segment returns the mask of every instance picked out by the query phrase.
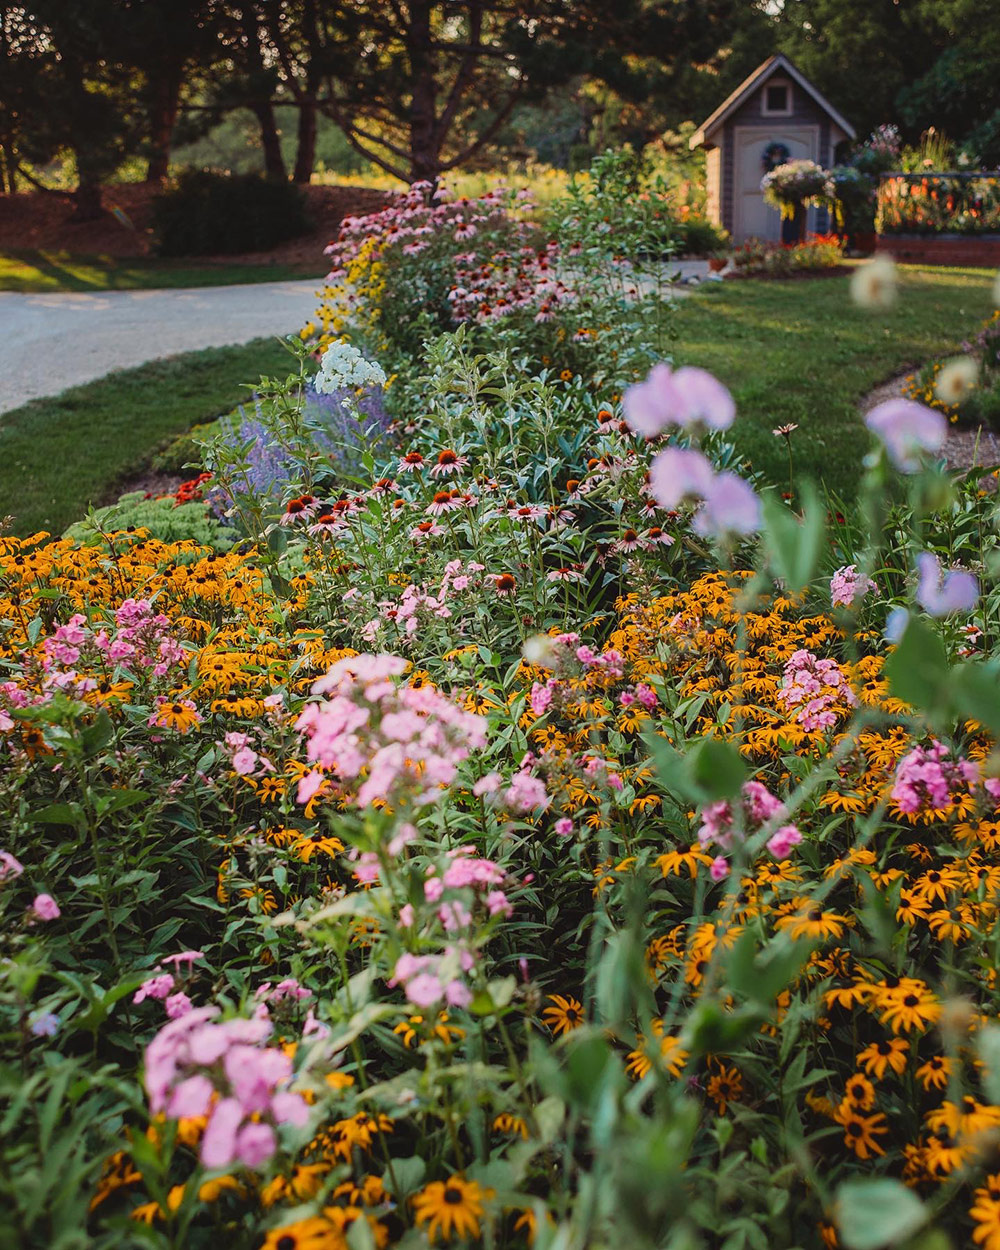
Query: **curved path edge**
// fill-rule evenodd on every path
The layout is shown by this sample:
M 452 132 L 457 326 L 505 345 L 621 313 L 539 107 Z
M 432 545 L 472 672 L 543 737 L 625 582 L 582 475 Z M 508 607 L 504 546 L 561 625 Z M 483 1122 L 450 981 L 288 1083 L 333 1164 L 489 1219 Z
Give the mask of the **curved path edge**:
M 117 370 L 133 368 L 157 359 L 204 348 L 238 345 L 256 338 L 296 332 L 314 313 L 322 278 L 218 287 L 83 293 L 0 293 L 0 413 L 11 411 L 33 399 L 57 395 L 68 388 L 90 382 Z

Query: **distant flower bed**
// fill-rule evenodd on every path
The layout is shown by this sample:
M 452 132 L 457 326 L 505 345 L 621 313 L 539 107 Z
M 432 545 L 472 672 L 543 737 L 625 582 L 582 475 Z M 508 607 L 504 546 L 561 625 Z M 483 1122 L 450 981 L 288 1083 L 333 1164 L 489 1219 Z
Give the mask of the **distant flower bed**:
M 789 277 L 800 273 L 835 268 L 842 263 L 842 243 L 835 235 L 811 236 L 803 243 L 791 245 L 770 243 L 759 240 L 751 240 L 734 251 L 732 261 L 738 275 L 748 276 Z
M 879 188 L 876 227 L 880 234 L 929 234 L 948 233 L 971 234 L 1000 233 L 1000 175 L 967 175 L 948 173 L 929 173 L 920 175 L 897 174 L 883 179 Z

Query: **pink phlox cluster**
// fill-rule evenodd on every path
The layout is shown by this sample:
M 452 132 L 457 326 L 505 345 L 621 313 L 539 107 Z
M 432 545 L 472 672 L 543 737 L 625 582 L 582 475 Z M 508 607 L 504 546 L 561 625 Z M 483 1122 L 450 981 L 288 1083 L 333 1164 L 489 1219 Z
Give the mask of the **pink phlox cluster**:
M 407 641 L 413 639 L 424 626 L 433 619 L 450 619 L 453 611 L 447 602 L 449 594 L 466 590 L 473 584 L 473 577 L 486 567 L 479 562 L 471 561 L 465 564 L 460 560 L 453 560 L 446 565 L 439 589 L 435 592 L 413 584 L 408 585 L 398 600 L 383 600 L 378 603 L 378 615 L 366 622 L 360 631 L 366 642 L 373 643 L 387 626 L 393 626 L 397 635 L 401 632 Z
M 275 772 L 274 765 L 267 757 L 259 754 L 251 745 L 251 735 L 242 732 L 233 731 L 225 733 L 222 745 L 229 755 L 232 768 L 240 776 L 252 776 L 259 772 Z
M 15 710 L 20 710 L 30 705 L 32 699 L 15 681 L 0 683 L 0 732 L 6 732 L 14 727 L 15 721 L 8 709 Z
M 132 1002 L 138 1004 L 148 999 L 164 1001 L 168 1015 L 174 1018 L 191 1009 L 191 1002 L 187 995 L 179 992 L 175 994 L 176 977 L 185 975 L 191 976 L 195 962 L 204 958 L 204 952 L 193 950 L 186 950 L 163 957 L 154 969 L 154 975 L 146 980 L 133 995 Z M 173 965 L 173 973 L 163 971 L 163 964 Z
M 328 697 L 308 705 L 296 721 L 296 728 L 306 737 L 308 761 L 333 772 L 341 783 L 362 780 L 355 799 L 362 809 L 376 800 L 395 803 L 405 796 L 418 807 L 436 801 L 442 788 L 454 780 L 460 763 L 486 743 L 487 719 L 467 712 L 432 687 L 398 686 L 393 679 L 402 675 L 408 665 L 399 657 L 388 655 L 362 655 L 339 660 L 313 687 L 314 694 Z M 300 784 L 299 802 L 306 801 Z M 302 779 L 307 784 L 315 772 Z
M 656 437 L 672 426 L 684 428 L 699 424 L 718 430 L 729 428 L 735 417 L 735 403 L 729 390 L 705 369 L 689 366 L 674 370 L 665 361 L 653 366 L 644 381 L 630 386 L 625 392 L 622 406 L 626 421 L 635 432 L 650 438 Z
M 811 651 L 800 649 L 793 653 L 784 666 L 782 686 L 776 697 L 789 711 L 794 710 L 793 718 L 809 732 L 831 728 L 836 724 L 844 705 L 854 707 L 858 702 L 840 665 L 832 659 L 820 659 Z
M 522 769 L 514 774 L 502 796 L 504 806 L 517 815 L 528 815 L 543 811 L 550 805 L 551 800 L 546 789 L 545 782 L 526 769 Z
M 730 471 L 716 472 L 710 461 L 696 449 L 668 446 L 653 459 L 650 466 L 650 490 L 653 497 L 664 508 L 675 511 L 684 500 L 699 501 L 699 505 L 690 523 L 697 534 L 706 537 L 724 538 L 729 535 L 747 535 L 760 529 L 762 515 L 760 499 L 748 483 Z
M 57 919 L 61 914 L 60 908 L 53 897 L 45 892 L 36 896 L 31 907 L 31 915 L 34 920 L 47 922 Z
M 273 1030 L 269 1020 L 260 1018 L 215 1022 L 218 1007 L 192 1008 L 164 1025 L 145 1051 L 145 1085 L 152 1113 L 174 1118 L 209 1117 L 200 1145 L 201 1162 L 209 1169 L 227 1168 L 238 1161 L 249 1168 L 260 1168 L 277 1150 L 276 1128 L 282 1124 L 305 1125 L 309 1114 L 305 1099 L 288 1088 L 293 1078 L 292 1061 L 283 1050 L 263 1045 Z
M 12 853 L 5 850 L 0 850 L 0 884 L 15 879 L 23 874 L 24 870 L 23 866 Z
M 171 622 L 165 615 L 156 613 L 148 600 L 128 598 L 116 609 L 113 628 L 103 627 L 95 631 L 82 613 L 73 614 L 65 624 L 59 626 L 41 643 L 42 694 L 33 700 L 22 701 L 14 695 L 15 683 L 7 683 L 1 688 L 4 700 L 11 706 L 22 707 L 28 702 L 44 702 L 46 695 L 58 690 L 80 694 L 88 693 L 96 688 L 97 682 L 93 676 L 82 676 L 77 670 L 83 660 L 93 667 L 125 665 L 133 674 L 144 671 L 155 677 L 163 677 L 173 667 L 185 662 L 185 653 L 179 642 L 170 634 Z M 0 729 L 10 728 L 8 716 L 0 710 Z
M 938 453 L 944 445 L 948 427 L 946 419 L 940 412 L 908 399 L 898 397 L 879 404 L 866 415 L 865 424 L 884 444 L 891 460 L 902 473 L 911 474 L 920 470 L 922 453 Z
M 830 584 L 831 606 L 854 607 L 868 593 L 876 589 L 876 583 L 866 575 L 859 572 L 855 564 L 838 568 L 831 578 Z
M 783 818 L 786 812 L 785 805 L 760 782 L 752 780 L 744 783 L 740 797 L 741 824 L 737 826 L 737 814 L 729 800 L 719 800 L 708 804 L 702 809 L 698 840 L 703 848 L 715 845 L 726 851 L 731 849 L 737 837 L 743 838 Z M 786 825 L 776 833 L 768 843 L 768 849 L 776 855 L 770 844 L 777 838 L 776 846 L 780 849 L 795 845 L 802 839 L 795 825 Z
M 442 954 L 417 955 L 406 952 L 397 960 L 389 986 L 401 986 L 408 1001 L 417 1007 L 426 1009 L 443 1002 L 452 1007 L 466 1007 L 472 1001 L 472 994 L 462 976 L 475 968 L 475 958 L 465 946 L 449 945 Z
M 177 640 L 170 635 L 171 622 L 165 615 L 156 613 L 150 601 L 128 598 L 115 611 L 116 632 L 110 636 L 103 630 L 95 636 L 95 644 L 113 662 L 127 664 L 131 669 L 140 668 L 151 670 L 153 675 L 158 677 L 166 674 L 170 668 L 185 662 L 186 653 Z
M 903 813 L 914 813 L 924 810 L 942 810 L 950 807 L 957 796 L 979 782 L 981 773 L 976 765 L 962 757 L 951 758 L 948 747 L 934 739 L 927 747 L 918 746 L 902 758 L 898 764 L 890 796 Z

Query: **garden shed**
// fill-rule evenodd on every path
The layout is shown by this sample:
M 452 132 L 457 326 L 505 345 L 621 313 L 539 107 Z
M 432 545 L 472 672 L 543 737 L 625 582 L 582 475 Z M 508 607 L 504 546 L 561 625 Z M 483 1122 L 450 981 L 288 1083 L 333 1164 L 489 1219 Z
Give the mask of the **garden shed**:
M 832 164 L 837 143 L 855 138 L 855 130 L 785 55 L 775 55 L 766 60 L 706 119 L 690 139 L 691 149 L 703 146 L 707 149 L 708 212 L 714 221 L 729 231 L 735 243 L 752 238 L 779 241 L 783 235 L 779 212 L 765 203 L 760 187 L 762 177 L 774 167 L 791 160 L 810 159 L 827 168 Z M 808 231 L 823 232 L 828 228 L 827 210 L 810 208 L 807 223 Z

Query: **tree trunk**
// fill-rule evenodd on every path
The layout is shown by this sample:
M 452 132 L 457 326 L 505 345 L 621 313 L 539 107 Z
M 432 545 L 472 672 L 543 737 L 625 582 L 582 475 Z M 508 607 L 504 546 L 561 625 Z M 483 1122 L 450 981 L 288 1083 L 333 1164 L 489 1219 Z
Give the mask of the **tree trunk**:
M 75 208 L 70 220 L 74 223 L 84 223 L 97 220 L 103 215 L 102 188 L 100 182 L 81 175 L 81 180 L 78 187 L 73 196 Z
M 281 150 L 280 139 L 272 104 L 269 100 L 254 103 L 250 106 L 258 119 L 260 125 L 266 177 L 271 180 L 286 182 L 288 177 L 287 171 Z
M 440 154 L 435 135 L 437 86 L 436 77 L 436 66 L 431 37 L 431 5 L 425 0 L 413 0 L 410 6 L 410 25 L 407 35 L 407 48 L 413 85 L 409 121 L 411 181 L 428 181 L 435 190 L 440 172 Z
M 317 128 L 317 113 L 313 91 L 311 98 L 300 104 L 298 123 L 296 160 L 292 180 L 297 184 L 309 184 L 315 163 Z
M 148 163 L 146 179 L 147 184 L 162 184 L 168 175 L 173 135 L 178 113 L 180 89 L 180 78 L 172 76 L 154 85 L 149 118 L 151 153 Z

